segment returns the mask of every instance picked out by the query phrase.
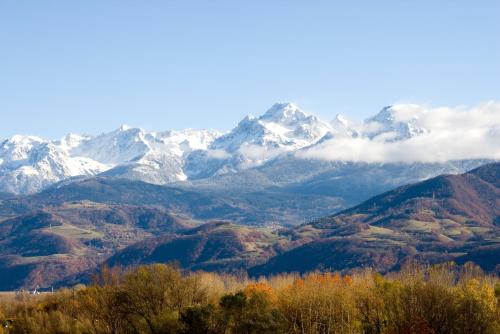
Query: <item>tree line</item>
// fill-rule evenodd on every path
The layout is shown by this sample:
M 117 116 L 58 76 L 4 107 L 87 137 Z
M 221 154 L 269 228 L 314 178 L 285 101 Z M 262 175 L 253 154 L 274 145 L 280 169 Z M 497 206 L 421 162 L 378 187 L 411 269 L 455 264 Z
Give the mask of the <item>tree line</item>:
M 251 279 L 243 275 L 218 274 L 202 272 L 184 273 L 173 265 L 155 264 L 130 269 L 102 268 L 91 285 L 74 287 L 36 296 L 21 294 L 0 298 L 0 333 L 110 333 L 192 333 L 225 334 L 276 333 L 411 333 L 500 333 L 500 279 L 483 273 L 477 266 L 469 263 L 463 266 L 448 263 L 431 266 L 408 265 L 399 272 L 383 275 L 367 270 L 360 270 L 349 275 L 326 272 L 314 272 L 303 275 L 289 274 Z

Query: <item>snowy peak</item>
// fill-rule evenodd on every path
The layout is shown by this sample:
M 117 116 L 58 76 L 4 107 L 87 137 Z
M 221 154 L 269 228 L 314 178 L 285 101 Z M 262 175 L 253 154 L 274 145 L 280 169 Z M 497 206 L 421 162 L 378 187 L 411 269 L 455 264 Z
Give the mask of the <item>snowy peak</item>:
M 389 140 L 399 140 L 411 138 L 427 132 L 427 129 L 419 126 L 418 122 L 420 113 L 424 112 L 421 106 L 413 104 L 399 104 L 390 106 L 384 107 L 379 113 L 365 121 L 365 130 L 368 137 L 372 138 L 383 135 Z
M 295 105 L 291 103 L 283 103 L 281 104 L 276 104 L 263 115 L 259 118 L 260 122 L 264 124 L 266 128 L 272 132 L 280 132 L 292 141 L 296 142 L 297 146 L 309 145 L 318 140 L 331 130 L 329 125 L 321 121 L 315 116 L 306 114 Z M 304 141 L 301 143 L 298 141 Z
M 69 150 L 73 148 L 77 147 L 83 143 L 83 142 L 91 139 L 93 137 L 86 135 L 81 135 L 70 133 L 60 140 L 55 142 L 55 144 L 60 146 L 64 149 Z
M 181 131 L 168 131 L 157 133 L 148 133 L 141 129 L 122 126 L 116 130 L 96 136 L 69 134 L 60 140 L 52 141 L 33 136 L 16 136 L 0 142 L 0 189 L 7 192 L 18 193 L 29 193 L 38 191 L 53 183 L 77 176 L 91 176 L 109 171 L 113 175 L 132 178 L 160 184 L 186 179 L 183 172 L 184 158 L 194 150 L 206 150 L 216 137 L 221 136 L 217 131 L 188 129 Z
M 237 152 L 245 156 L 249 146 L 257 146 L 267 151 L 274 150 L 280 150 L 284 151 L 298 149 L 312 144 L 317 141 L 327 133 L 330 129 L 329 125 L 321 121 L 314 116 L 306 114 L 295 105 L 291 103 L 276 103 L 261 116 L 257 118 L 250 116 L 245 117 L 231 132 L 216 139 L 210 148 L 214 150 L 222 150 L 232 153 Z M 253 148 L 252 152 L 257 151 Z
M 330 122 L 333 132 L 330 136 L 331 137 L 337 136 L 348 137 L 357 137 L 361 135 L 359 131 L 356 126 L 343 115 L 341 114 L 337 114 L 334 119 Z M 326 140 L 323 137 L 321 141 Z
M 93 175 L 104 170 L 102 164 L 85 158 L 71 157 L 61 142 L 53 142 L 32 136 L 14 136 L 0 144 L 0 190 L 15 193 L 27 193 L 37 191 L 53 183 L 73 176 L 82 175 Z
M 295 105 L 291 103 L 277 103 L 270 108 L 267 112 L 257 119 L 272 132 L 274 127 L 279 126 L 283 127 L 289 132 L 289 136 L 305 139 L 312 141 L 316 140 L 329 130 L 329 125 L 319 120 L 316 116 L 310 115 L 304 112 Z
M 349 124 L 349 122 L 345 116 L 341 114 L 337 114 L 334 119 L 333 121 L 332 119 L 332 124 L 340 126 L 347 127 Z
M 48 141 L 38 137 L 34 136 L 26 136 L 16 135 L 8 139 L 4 140 L 0 145 L 0 166 L 4 167 L 8 164 L 16 164 L 23 163 L 23 161 L 28 161 L 33 159 L 33 156 L 37 155 L 39 150 L 42 150 L 47 145 Z
M 278 123 L 283 124 L 292 124 L 303 121 L 309 116 L 301 110 L 295 105 L 291 103 L 276 103 L 261 116 L 259 120 Z
M 80 156 L 92 159 L 108 165 L 115 165 L 123 162 L 136 160 L 143 156 L 149 149 L 148 142 L 146 138 L 147 134 L 142 130 L 138 128 L 130 128 L 122 125 L 121 127 L 111 132 L 94 137 L 84 141 L 79 145 L 75 147 L 71 150 L 72 155 Z
M 259 117 L 248 116 L 241 120 L 235 128 L 228 133 L 216 139 L 206 152 L 202 153 L 198 152 L 188 159 L 187 172 L 189 176 L 196 177 L 200 175 L 206 176 L 206 171 L 197 167 L 200 165 L 213 166 L 210 173 L 224 173 L 230 171 L 236 171 L 257 166 L 286 153 L 314 144 L 332 130 L 330 125 L 321 121 L 317 117 L 307 114 L 291 103 L 279 103 L 274 105 Z
M 402 123 L 409 122 L 417 118 L 418 118 L 418 114 L 421 110 L 421 106 L 414 104 L 398 104 L 384 107 L 381 111 L 374 116 L 368 119 L 368 121 L 375 121 L 380 123 L 389 125 L 396 123 Z
M 427 124 L 426 109 L 418 105 L 400 104 L 386 107 L 373 117 L 361 124 L 353 123 L 342 115 L 337 115 L 331 122 L 327 123 L 303 111 L 293 103 L 276 103 L 259 117 L 248 116 L 241 120 L 234 129 L 224 134 L 211 130 L 186 129 L 181 131 L 171 130 L 160 132 L 148 132 L 142 129 L 123 125 L 113 131 L 95 136 L 70 134 L 55 142 L 34 136 L 15 136 L 0 142 L 0 191 L 22 193 L 38 191 L 53 183 L 77 176 L 91 176 L 103 173 L 110 175 L 160 184 L 183 180 L 207 177 L 254 167 L 290 153 L 321 146 L 327 141 L 339 139 L 360 138 L 378 141 L 391 141 L 411 139 L 429 131 L 422 124 Z
M 116 130 L 119 132 L 123 132 L 128 130 L 132 128 L 131 127 L 125 124 L 123 124 Z

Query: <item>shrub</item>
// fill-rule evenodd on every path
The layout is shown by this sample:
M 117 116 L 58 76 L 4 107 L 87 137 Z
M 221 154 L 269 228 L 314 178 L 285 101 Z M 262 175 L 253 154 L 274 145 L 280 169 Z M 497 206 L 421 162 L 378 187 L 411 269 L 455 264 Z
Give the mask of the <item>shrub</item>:
M 63 290 L 39 296 L 21 294 L 0 298 L 0 333 L 98 333 L 175 333 L 242 334 L 265 333 L 363 333 L 371 334 L 415 333 L 500 333 L 500 313 L 499 309 L 500 283 L 497 277 L 489 276 L 470 263 L 461 268 L 451 263 L 429 267 L 409 266 L 399 272 L 383 276 L 368 270 L 357 272 L 350 276 L 333 273 L 310 273 L 304 276 L 284 275 L 254 281 L 243 275 L 237 276 L 202 273 L 183 273 L 175 267 L 167 265 L 149 265 L 127 270 L 103 268 L 90 286 Z

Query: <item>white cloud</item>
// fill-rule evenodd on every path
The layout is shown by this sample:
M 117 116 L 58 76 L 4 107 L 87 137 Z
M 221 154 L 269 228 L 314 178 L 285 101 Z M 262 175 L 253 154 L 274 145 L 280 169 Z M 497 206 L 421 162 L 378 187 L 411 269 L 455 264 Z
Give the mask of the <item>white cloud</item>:
M 210 149 L 208 150 L 207 151 L 207 157 L 209 158 L 222 160 L 224 159 L 228 159 L 231 155 L 227 152 L 225 150 L 219 149 Z
M 394 133 L 383 133 L 371 139 L 363 135 L 357 138 L 343 137 L 335 138 L 296 153 L 297 157 L 331 160 L 366 162 L 402 162 L 406 163 L 419 162 L 439 162 L 464 159 L 500 159 L 500 103 L 488 102 L 473 108 L 430 108 L 412 105 L 400 105 L 393 108 L 395 122 L 410 121 L 412 127 L 426 129 L 421 134 L 406 139 L 394 140 Z M 380 124 L 364 124 L 356 126 L 363 133 L 369 133 Z
M 268 148 L 253 144 L 247 144 L 249 145 L 244 145 L 237 150 L 241 155 L 250 160 L 257 161 L 261 161 L 269 159 L 277 156 L 287 150 L 280 148 Z

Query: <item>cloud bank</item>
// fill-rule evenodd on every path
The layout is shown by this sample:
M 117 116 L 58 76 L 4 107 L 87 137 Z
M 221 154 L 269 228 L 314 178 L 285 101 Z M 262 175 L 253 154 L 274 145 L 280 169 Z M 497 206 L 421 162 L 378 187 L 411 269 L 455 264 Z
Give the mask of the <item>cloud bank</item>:
M 375 117 L 363 124 L 351 125 L 356 136 L 341 135 L 347 131 L 340 131 L 331 139 L 296 152 L 296 157 L 328 160 L 378 163 L 393 162 L 411 163 L 418 162 L 443 162 L 452 160 L 475 159 L 500 159 L 500 102 L 488 102 L 469 109 L 460 107 L 456 108 L 443 107 L 437 108 L 431 108 L 415 105 L 397 105 L 390 108 L 380 117 Z

